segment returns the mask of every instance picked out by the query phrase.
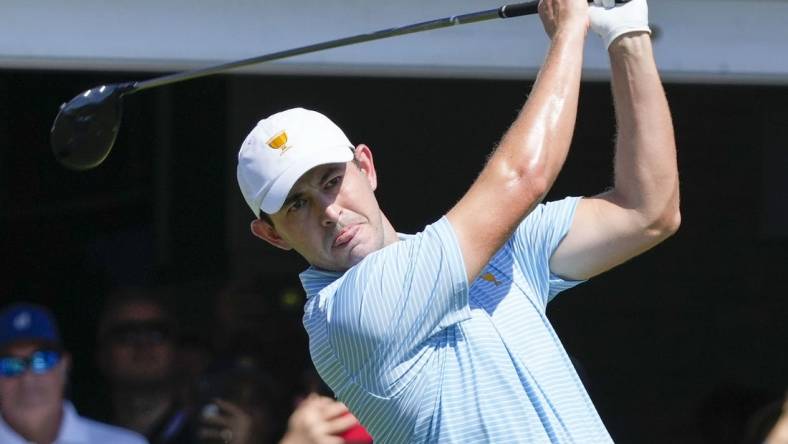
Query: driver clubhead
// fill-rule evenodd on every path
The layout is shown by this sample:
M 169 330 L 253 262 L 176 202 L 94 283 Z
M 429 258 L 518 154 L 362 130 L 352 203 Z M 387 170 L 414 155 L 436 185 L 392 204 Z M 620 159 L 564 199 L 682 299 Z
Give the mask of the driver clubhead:
M 50 141 L 54 155 L 61 164 L 73 170 L 84 171 L 98 166 L 105 160 L 112 148 L 119 130 L 122 116 L 122 95 L 134 89 L 134 82 L 113 84 L 95 87 L 83 92 L 61 106 L 53 124 Z

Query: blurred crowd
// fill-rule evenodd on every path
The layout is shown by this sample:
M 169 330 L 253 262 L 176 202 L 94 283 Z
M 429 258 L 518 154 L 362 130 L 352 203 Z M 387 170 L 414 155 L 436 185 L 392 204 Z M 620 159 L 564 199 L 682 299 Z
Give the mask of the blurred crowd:
M 96 319 L 96 350 L 89 356 L 72 355 L 64 344 L 58 322 L 48 308 L 19 300 L 0 309 L 0 444 L 98 443 L 137 444 L 250 444 L 255 443 L 312 444 L 372 443 L 372 439 L 343 404 L 336 401 L 309 364 L 286 358 L 287 347 L 307 345 L 288 340 L 290 335 L 303 335 L 299 321 L 277 315 L 255 290 L 228 286 L 217 295 L 212 321 L 187 327 L 170 307 L 167 295 L 155 289 L 131 288 L 113 290 Z M 69 373 L 75 362 L 93 359 L 101 375 L 93 395 L 79 404 L 79 409 L 68 399 Z
M 300 361 L 292 356 L 305 356 L 307 346 L 300 320 L 303 295 L 296 291 L 273 298 L 262 297 L 257 285 L 230 285 L 217 293 L 210 320 L 183 322 L 183 300 L 173 305 L 172 295 L 158 288 L 119 288 L 107 295 L 103 308 L 95 313 L 96 348 L 91 354 L 71 354 L 63 342 L 58 321 L 47 307 L 20 301 L 0 307 L 0 444 L 91 444 L 95 443 L 132 444 L 359 444 L 373 441 L 343 403 L 337 402 L 306 359 Z M 705 443 L 788 444 L 788 396 L 768 397 L 729 396 L 729 390 L 710 398 L 699 414 Z M 69 369 L 81 362 L 96 366 L 100 377 L 89 396 L 77 403 L 69 400 Z M 290 314 L 276 309 L 277 302 L 292 306 Z

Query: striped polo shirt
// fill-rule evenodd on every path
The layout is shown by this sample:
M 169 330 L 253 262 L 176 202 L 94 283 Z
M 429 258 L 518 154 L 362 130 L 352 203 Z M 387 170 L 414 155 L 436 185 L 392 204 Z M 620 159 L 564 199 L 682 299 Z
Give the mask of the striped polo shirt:
M 561 291 L 579 283 L 566 281 L 549 272 L 549 259 L 570 227 L 579 198 L 569 198 L 535 207 L 473 283 L 468 284 L 463 259 L 454 231 L 445 216 L 416 235 L 399 235 L 401 240 L 369 255 L 343 274 L 311 268 L 300 274 L 307 296 L 303 323 L 309 335 L 312 360 L 321 376 L 379 443 L 607 443 L 612 442 L 546 315 L 546 304 Z

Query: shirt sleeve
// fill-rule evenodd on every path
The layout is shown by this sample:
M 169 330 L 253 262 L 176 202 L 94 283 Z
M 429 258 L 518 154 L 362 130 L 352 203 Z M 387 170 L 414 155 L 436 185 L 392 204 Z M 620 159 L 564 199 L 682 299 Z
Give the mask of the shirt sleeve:
M 550 259 L 570 229 L 580 197 L 568 197 L 562 200 L 538 205 L 518 227 L 513 236 L 511 242 L 515 257 L 526 277 L 539 295 L 543 308 L 560 292 L 573 287 L 584 281 L 565 280 L 551 272 L 549 265 Z
M 342 283 L 334 292 L 328 312 L 330 317 L 327 321 L 328 334 L 334 351 L 348 373 L 371 392 L 384 395 L 409 378 L 407 373 L 418 366 L 419 352 L 432 336 L 444 329 L 470 317 L 468 302 L 468 285 L 464 264 L 456 236 L 448 220 L 444 217 L 420 233 L 390 245 L 370 255 L 346 273 Z

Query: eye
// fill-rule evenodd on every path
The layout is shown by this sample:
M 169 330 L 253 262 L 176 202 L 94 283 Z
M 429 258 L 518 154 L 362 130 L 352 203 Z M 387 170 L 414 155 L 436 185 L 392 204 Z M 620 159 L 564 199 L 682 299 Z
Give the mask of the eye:
M 332 178 L 328 181 L 326 183 L 324 186 L 327 190 L 333 188 L 341 183 L 342 179 L 343 176 L 339 175 Z
M 304 198 L 301 198 L 294 200 L 290 205 L 287 210 L 288 213 L 294 212 L 298 210 L 304 206 L 306 202 Z

